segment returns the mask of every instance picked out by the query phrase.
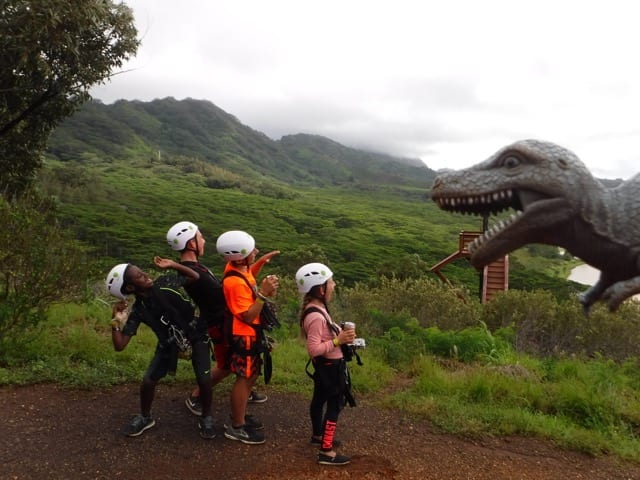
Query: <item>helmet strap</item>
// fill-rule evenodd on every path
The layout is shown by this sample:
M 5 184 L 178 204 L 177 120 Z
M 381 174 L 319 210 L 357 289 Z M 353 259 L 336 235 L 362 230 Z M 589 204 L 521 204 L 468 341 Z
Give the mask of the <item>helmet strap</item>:
M 191 239 L 186 243 L 184 251 L 189 252 L 193 252 L 196 258 L 196 261 L 199 257 L 199 243 L 196 234 L 196 236 Z M 189 245 L 193 240 L 195 244 L 195 248 L 190 248 Z
M 326 284 L 322 285 L 319 285 L 318 288 L 312 288 L 312 290 L 307 294 L 310 298 L 315 299 L 322 303 L 326 310 L 327 306 L 326 299 L 325 295 L 326 293 Z
M 193 240 L 195 240 L 195 252 L 196 258 L 199 258 L 199 245 L 197 231 L 196 234 Z

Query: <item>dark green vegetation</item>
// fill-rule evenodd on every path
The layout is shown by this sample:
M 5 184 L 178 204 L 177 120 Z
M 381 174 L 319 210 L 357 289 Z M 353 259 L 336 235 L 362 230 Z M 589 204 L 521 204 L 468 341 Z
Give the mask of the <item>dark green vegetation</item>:
M 30 194 L 24 195 L 18 200 L 7 200 L 0 196 L 0 223 L 3 227 L 0 231 L 0 256 L 1 260 L 0 265 L 0 351 L 5 350 L 5 344 L 14 342 L 24 331 L 37 326 L 44 316 L 52 303 L 78 300 L 85 284 L 86 279 L 76 273 L 81 270 L 88 272 L 86 250 L 82 245 L 64 232 L 55 219 L 55 210 L 50 199 L 42 199 Z
M 435 428 L 468 436 L 499 435 L 532 435 L 553 440 L 557 445 L 594 454 L 610 454 L 640 462 L 640 367 L 637 360 L 640 341 L 640 312 L 636 305 L 624 304 L 618 314 L 612 315 L 599 305 L 586 320 L 574 300 L 556 302 L 549 293 L 509 291 L 483 307 L 476 301 L 461 302 L 453 290 L 431 280 L 382 280 L 377 288 L 341 287 L 331 311 L 336 319 L 356 321 L 359 334 L 367 338 L 368 348 L 360 352 L 365 365 L 351 365 L 352 377 L 358 398 L 428 419 Z M 17 348 L 10 344 L 2 352 L 8 361 L 0 367 L 0 385 L 44 381 L 87 388 L 138 381 L 151 355 L 156 341 L 149 329 L 143 328 L 124 352 L 114 352 L 110 342 L 110 308 L 97 299 L 79 305 L 67 304 L 54 307 L 29 342 Z M 282 328 L 272 333 L 278 341 L 273 354 L 275 374 L 268 389 L 309 394 L 312 384 L 303 370 L 308 356 L 298 333 L 297 298 L 291 278 L 284 278 L 278 298 Z M 175 381 L 184 382 L 184 392 L 191 391 L 192 375 L 189 362 L 181 361 Z M 220 399 L 228 394 L 229 380 L 215 388 Z M 607 358 L 611 352 L 620 356 L 619 362 Z
M 4 0 L 0 9 L 0 128 L 0 218 L 2 226 L 0 237 L 0 353 L 27 340 L 29 329 L 37 326 L 52 302 L 78 299 L 84 291 L 81 287 L 91 275 L 94 255 L 76 240 L 76 235 L 59 224 L 55 203 L 49 196 L 38 191 L 34 180 L 42 165 L 42 159 L 51 131 L 89 98 L 89 88 L 103 81 L 135 53 L 139 44 L 131 10 L 126 5 L 108 0 L 88 0 L 80 3 L 68 0 Z
M 637 305 L 629 301 L 613 316 L 599 306 L 585 319 L 572 295 L 575 286 L 563 280 L 576 260 L 559 255 L 556 249 L 534 245 L 511 256 L 511 289 L 482 307 L 477 299 L 478 276 L 463 260 L 445 269 L 455 288 L 447 287 L 428 273 L 429 267 L 456 250 L 459 230 L 478 230 L 476 222 L 439 211 L 427 198 L 434 173 L 419 162 L 349 149 L 320 136 L 294 135 L 275 141 L 245 126 L 210 103 L 199 101 L 118 102 L 111 106 L 89 103 L 61 126 L 54 134 L 43 170 L 38 156 L 52 128 L 86 98 L 86 87 L 101 80 L 137 46 L 127 8 L 106 1 L 88 2 L 9 0 L 1 12 L 3 52 L 14 64 L 1 69 L 0 110 L 5 124 L 0 129 L 2 173 L 0 256 L 0 385 L 49 381 L 88 388 L 138 380 L 156 341 L 145 328 L 124 352 L 115 353 L 110 342 L 110 307 L 103 290 L 104 275 L 113 264 L 128 260 L 150 270 L 152 255 L 172 253 L 163 241 L 167 228 L 178 220 L 197 221 L 209 241 L 205 262 L 219 272 L 223 266 L 215 253 L 215 237 L 224 230 L 240 228 L 252 232 L 262 250 L 280 249 L 283 253 L 268 267 L 283 277 L 277 299 L 282 327 L 276 333 L 274 389 L 309 392 L 310 384 L 302 369 L 306 359 L 297 324 L 299 298 L 292 277 L 299 265 L 311 260 L 330 263 L 340 284 L 333 308 L 335 319 L 356 321 L 359 334 L 368 339 L 364 367 L 354 367 L 354 388 L 385 405 L 425 417 L 442 429 L 469 434 L 518 434 L 543 436 L 565 446 L 597 454 L 608 453 L 639 461 L 640 315 Z M 190 383 L 189 366 L 181 361 L 177 380 Z M 38 170 L 37 191 L 24 189 Z M 74 62 L 89 57 L 95 70 Z M 55 87 L 37 95 L 34 86 Z M 101 44 L 102 32 L 117 35 Z M 29 92 L 42 100 L 29 103 Z M 37 19 L 46 22 L 38 26 L 28 22 Z
M 131 10 L 126 5 L 105 0 L 88 0 L 81 2 L 62 0 L 3 0 L 0 10 L 0 96 L 0 190 L 4 196 L 18 194 L 26 188 L 41 165 L 41 154 L 53 129 L 89 98 L 88 90 L 95 84 L 101 82 L 135 53 L 139 44 Z
M 218 233 L 236 227 L 253 233 L 261 250 L 282 249 L 268 269 L 283 276 L 277 302 L 283 327 L 274 333 L 277 340 L 273 389 L 308 392 L 310 385 L 303 371 L 306 354 L 298 336 L 298 299 L 292 272 L 309 260 L 325 261 L 335 269 L 340 288 L 332 310 L 337 320 L 353 320 L 368 343 L 364 367 L 353 366 L 354 385 L 359 394 L 379 399 L 379 403 L 424 417 L 443 430 L 468 434 L 519 434 L 546 437 L 563 446 L 595 454 L 610 453 L 638 461 L 640 326 L 640 312 L 635 304 L 627 304 L 613 316 L 599 306 L 585 319 L 573 294 L 575 286 L 563 280 L 575 260 L 560 255 L 556 249 L 535 245 L 511 255 L 511 290 L 483 306 L 477 300 L 478 275 L 462 259 L 444 270 L 456 288 L 447 287 L 427 270 L 457 248 L 458 231 L 479 229 L 470 219 L 440 212 L 428 199 L 428 188 L 434 174 L 428 168 L 342 147 L 327 139 L 299 134 L 275 142 L 244 126 L 208 102 L 165 100 L 150 103 L 120 102 L 112 106 L 91 103 L 57 131 L 38 184 L 41 191 L 55 196 L 62 226 L 89 249 L 81 275 L 88 280 L 85 302 L 52 306 L 47 318 L 40 317 L 40 328 L 25 329 L 21 342 L 4 341 L 0 366 L 0 384 L 48 381 L 87 387 L 138 380 L 154 346 L 153 335 L 144 328 L 125 352 L 114 353 L 109 341 L 110 310 L 102 289 L 103 274 L 116 262 L 133 261 L 148 269 L 154 254 L 172 255 L 163 238 L 172 223 L 185 219 L 198 222 L 209 241 L 205 262 L 219 272 L 223 266 L 213 248 Z M 190 136 L 187 156 L 174 139 L 185 125 L 206 125 Z M 177 381 L 191 382 L 188 364 L 182 361 Z M 117 119 L 113 111 L 127 112 L 128 123 Z M 287 167 L 269 169 L 270 162 Z M 34 232 L 39 239 L 49 234 Z
M 479 230 L 478 220 L 443 213 L 429 200 L 428 192 L 435 173 L 416 160 L 401 159 L 347 148 L 321 136 L 291 135 L 276 142 L 242 124 L 208 101 L 164 99 L 148 103 L 121 101 L 109 106 L 92 101 L 62 125 L 51 138 L 48 159 L 41 180 L 44 191 L 57 197 L 64 222 L 83 241 L 97 248 L 97 258 L 105 269 L 114 262 L 133 261 L 147 268 L 153 255 L 171 253 L 163 245 L 165 230 L 175 222 L 186 219 L 197 222 L 210 242 L 205 262 L 220 270 L 222 266 L 213 246 L 216 236 L 228 229 L 243 229 L 253 234 L 262 252 L 278 248 L 283 253 L 274 264 L 282 273 L 291 275 L 302 263 L 312 260 L 327 261 L 336 271 L 339 279 L 350 285 L 357 281 L 366 282 L 381 275 L 404 277 L 431 277 L 428 268 L 456 250 L 459 230 Z M 567 296 L 571 287 L 549 267 L 558 261 L 538 254 L 533 268 L 514 260 L 512 288 L 547 287 Z M 444 270 L 448 278 L 477 292 L 477 273 L 462 260 Z

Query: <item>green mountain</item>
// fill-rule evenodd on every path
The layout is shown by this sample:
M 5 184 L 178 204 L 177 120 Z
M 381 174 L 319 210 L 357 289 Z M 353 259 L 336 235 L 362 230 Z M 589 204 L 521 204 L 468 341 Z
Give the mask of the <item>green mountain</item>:
M 263 252 L 277 249 L 282 252 L 269 267 L 290 278 L 299 266 L 309 261 L 324 261 L 334 268 L 338 280 L 346 283 L 365 282 L 381 274 L 403 276 L 434 276 L 428 269 L 457 249 L 459 231 L 480 229 L 480 220 L 442 212 L 427 197 L 435 172 L 416 159 L 405 159 L 349 148 L 324 137 L 310 135 L 291 135 L 275 141 L 247 126 L 208 101 L 163 99 L 151 102 L 119 101 L 111 105 L 91 101 L 52 134 L 40 180 L 41 188 L 58 199 L 62 220 L 79 238 L 96 249 L 96 260 L 105 269 L 124 260 L 150 269 L 153 255 L 172 256 L 164 238 L 167 229 L 176 221 L 189 220 L 198 224 L 208 241 L 204 262 L 219 272 L 223 265 L 214 248 L 216 237 L 225 230 L 240 229 L 250 232 Z M 548 287 L 560 292 L 565 282 L 545 272 L 546 262 L 530 262 L 521 266 L 512 287 Z M 443 272 L 454 282 L 477 291 L 477 273 L 462 259 Z
M 300 134 L 283 137 L 280 141 L 274 141 L 262 133 L 242 124 L 234 117 L 207 101 L 189 99 L 181 101 L 167 98 L 150 102 L 119 101 L 107 106 L 98 101 L 90 102 L 58 128 L 50 140 L 49 155 L 61 160 L 81 160 L 88 155 L 95 155 L 106 160 L 127 157 L 132 151 L 160 158 L 164 155 L 188 157 L 205 161 L 235 174 L 252 178 L 267 177 L 290 184 L 350 184 L 357 183 L 410 185 L 425 188 L 433 180 L 435 173 L 418 160 L 401 159 L 382 154 L 360 151 L 343 146 L 324 137 Z

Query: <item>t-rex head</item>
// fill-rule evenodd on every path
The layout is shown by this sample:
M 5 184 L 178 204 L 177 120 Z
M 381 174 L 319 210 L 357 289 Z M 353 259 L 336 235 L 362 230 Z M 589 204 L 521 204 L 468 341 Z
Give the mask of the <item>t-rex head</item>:
M 475 215 L 495 214 L 510 208 L 517 210 L 513 216 L 496 224 L 469 246 L 471 264 L 479 268 L 529 243 L 542 243 L 565 246 L 566 238 L 559 232 L 569 219 L 578 215 L 588 218 L 593 217 L 589 211 L 594 206 L 584 197 L 602 191 L 604 187 L 592 176 L 584 164 L 570 151 L 552 143 L 535 140 L 522 140 L 505 147 L 485 161 L 466 169 L 442 173 L 434 181 L 430 197 L 444 210 Z

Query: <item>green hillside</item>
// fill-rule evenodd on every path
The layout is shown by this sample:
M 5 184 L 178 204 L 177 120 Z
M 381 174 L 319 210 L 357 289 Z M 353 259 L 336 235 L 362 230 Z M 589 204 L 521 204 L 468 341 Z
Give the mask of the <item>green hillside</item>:
M 217 269 L 223 268 L 214 246 L 216 237 L 227 229 L 243 229 L 253 234 L 262 252 L 277 249 L 283 253 L 274 264 L 284 275 L 291 275 L 301 263 L 312 260 L 325 261 L 335 268 L 338 279 L 350 284 L 375 278 L 380 274 L 432 276 L 427 269 L 457 249 L 458 231 L 480 229 L 478 219 L 453 215 L 439 210 L 427 197 L 435 173 L 418 161 L 351 149 L 326 138 L 310 135 L 289 135 L 277 142 L 246 126 L 208 101 L 164 99 L 151 102 L 119 101 L 110 106 L 92 101 L 57 129 L 51 139 L 41 183 L 43 189 L 57 197 L 65 224 L 82 240 L 95 247 L 99 262 L 105 269 L 114 262 L 129 261 L 148 267 L 154 254 L 170 255 L 164 241 L 165 232 L 172 223 L 187 219 L 197 223 L 209 241 L 205 262 Z M 518 280 L 512 287 L 542 286 L 561 291 L 568 285 L 547 268 L 550 264 L 542 255 L 533 269 L 513 259 Z M 473 289 L 477 289 L 477 273 L 463 260 L 446 268 L 446 276 Z
M 345 147 L 323 137 L 299 134 L 285 137 L 280 141 L 273 141 L 265 135 L 242 124 L 234 117 L 207 101 L 189 99 L 180 101 L 170 98 L 150 102 L 120 101 L 108 106 L 96 101 L 88 103 L 56 130 L 49 143 L 49 155 L 64 161 L 83 161 L 96 156 L 104 160 L 112 160 L 136 157 L 156 158 L 181 156 L 203 161 L 234 173 L 254 179 L 264 177 L 293 184 L 316 183 L 350 184 L 361 183 L 411 185 L 424 188 L 432 181 L 435 173 L 417 160 L 398 159 L 387 155 L 359 151 Z

